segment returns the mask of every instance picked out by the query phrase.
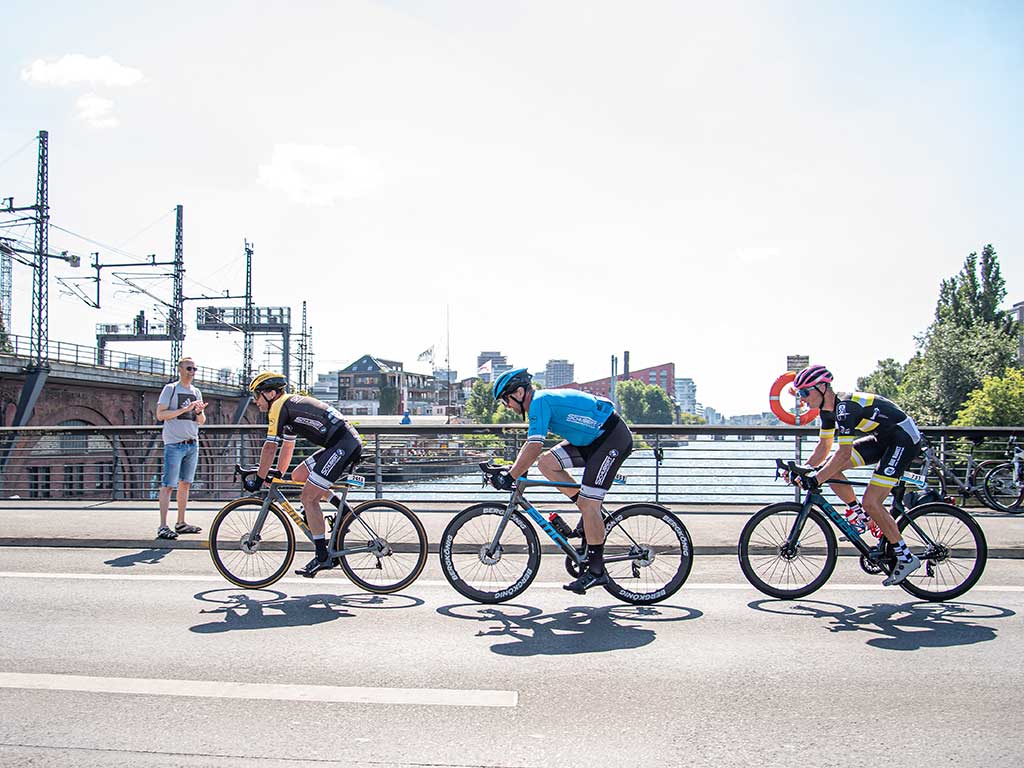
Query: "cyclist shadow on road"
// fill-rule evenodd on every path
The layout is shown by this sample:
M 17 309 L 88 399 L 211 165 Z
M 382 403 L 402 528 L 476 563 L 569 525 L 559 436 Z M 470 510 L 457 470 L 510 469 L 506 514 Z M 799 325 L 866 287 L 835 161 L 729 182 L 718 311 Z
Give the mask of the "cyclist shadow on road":
M 143 564 L 150 565 L 159 564 L 163 559 L 172 550 L 166 549 L 149 548 L 138 552 L 125 555 L 104 561 L 105 564 L 115 568 L 121 568 L 132 567 Z
M 879 603 L 857 608 L 837 603 L 815 600 L 786 601 L 770 599 L 752 601 L 748 606 L 756 610 L 792 616 L 802 616 L 829 621 L 828 629 L 832 632 L 855 631 L 873 635 L 865 644 L 884 650 L 909 651 L 926 648 L 968 645 L 995 640 L 998 629 L 978 622 L 982 619 L 991 620 L 1010 618 L 1017 613 L 1007 608 L 971 603 L 948 603 L 914 602 L 899 605 Z
M 574 606 L 555 613 L 545 613 L 533 606 L 510 604 L 495 606 L 467 603 L 439 607 L 436 612 L 448 617 L 479 622 L 487 626 L 477 632 L 477 637 L 506 637 L 510 641 L 491 645 L 491 652 L 508 656 L 563 655 L 594 653 L 637 648 L 650 644 L 656 639 L 656 632 L 644 623 L 685 621 L 700 618 L 704 614 L 696 609 L 669 605 L 647 606 L 608 606 L 604 607 Z
M 420 599 L 399 594 L 381 595 L 357 593 L 347 595 L 327 594 L 303 595 L 292 597 L 276 590 L 260 590 L 248 593 L 237 593 L 233 590 L 217 589 L 197 593 L 194 598 L 201 601 L 221 604 L 217 607 L 199 610 L 200 614 L 222 614 L 223 618 L 189 627 L 192 632 L 206 634 L 240 630 L 274 629 L 283 627 L 308 626 L 356 616 L 352 609 L 389 609 L 415 607 L 424 603 Z

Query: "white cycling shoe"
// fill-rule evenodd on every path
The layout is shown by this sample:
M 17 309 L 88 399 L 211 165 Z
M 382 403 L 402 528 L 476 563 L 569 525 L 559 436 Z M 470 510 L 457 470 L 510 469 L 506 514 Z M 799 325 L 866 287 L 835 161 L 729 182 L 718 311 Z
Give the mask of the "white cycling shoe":
M 883 582 L 883 586 L 888 586 L 897 585 L 906 579 L 910 574 L 919 569 L 921 565 L 921 561 L 916 555 L 912 555 L 912 559 L 908 561 L 899 560 L 896 565 L 891 575 L 886 578 Z

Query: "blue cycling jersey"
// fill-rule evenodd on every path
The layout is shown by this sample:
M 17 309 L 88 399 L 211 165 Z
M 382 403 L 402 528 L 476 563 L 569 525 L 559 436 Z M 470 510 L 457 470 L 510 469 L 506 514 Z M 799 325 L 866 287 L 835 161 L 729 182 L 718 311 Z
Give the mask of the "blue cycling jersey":
M 543 442 L 548 432 L 559 435 L 573 445 L 586 447 L 602 434 L 601 427 L 615 410 L 611 401 L 578 390 L 561 389 L 535 391 L 529 410 L 528 442 Z

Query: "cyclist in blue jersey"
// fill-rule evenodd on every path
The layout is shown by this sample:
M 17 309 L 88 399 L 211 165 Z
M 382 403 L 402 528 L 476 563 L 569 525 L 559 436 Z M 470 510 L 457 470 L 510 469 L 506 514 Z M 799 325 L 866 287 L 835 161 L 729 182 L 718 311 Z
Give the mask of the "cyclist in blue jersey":
M 633 436 L 627 425 L 615 411 L 611 401 L 576 390 L 566 389 L 534 391 L 532 377 L 524 367 L 504 372 L 497 377 L 492 386 L 492 396 L 517 414 L 526 416 L 529 423 L 527 440 L 510 469 L 491 477 L 494 488 L 510 491 L 516 478 L 523 476 L 539 457 L 538 468 L 548 480 L 567 483 L 576 482 L 566 470 L 570 467 L 584 467 L 580 490 L 561 489 L 580 509 L 588 550 L 588 568 L 564 589 L 583 595 L 587 589 L 609 583 L 603 562 L 604 526 L 601 511 L 602 502 L 616 475 L 618 469 L 633 450 Z M 565 439 L 546 453 L 542 444 L 549 431 Z

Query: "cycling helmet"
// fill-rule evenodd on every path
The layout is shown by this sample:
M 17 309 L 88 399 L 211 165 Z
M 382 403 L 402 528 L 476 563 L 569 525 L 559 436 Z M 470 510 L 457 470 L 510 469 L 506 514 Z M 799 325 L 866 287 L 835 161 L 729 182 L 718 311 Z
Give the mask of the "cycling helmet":
M 284 390 L 287 386 L 288 382 L 284 375 L 274 372 L 262 372 L 254 377 L 248 388 L 251 393 L 258 393 L 271 390 Z
M 797 373 L 792 385 L 794 389 L 809 389 L 821 384 L 831 384 L 833 381 L 833 377 L 830 371 L 822 365 L 812 365 L 803 369 Z
M 532 377 L 528 372 L 526 368 L 518 368 L 501 373 L 494 381 L 492 387 L 492 396 L 494 400 L 498 400 L 507 393 L 521 387 L 529 388 L 531 385 Z

